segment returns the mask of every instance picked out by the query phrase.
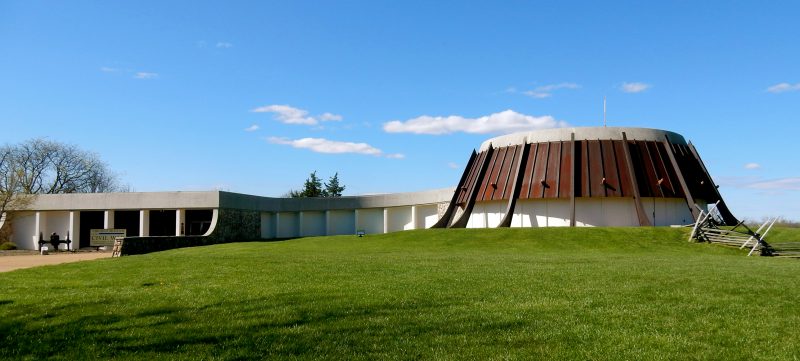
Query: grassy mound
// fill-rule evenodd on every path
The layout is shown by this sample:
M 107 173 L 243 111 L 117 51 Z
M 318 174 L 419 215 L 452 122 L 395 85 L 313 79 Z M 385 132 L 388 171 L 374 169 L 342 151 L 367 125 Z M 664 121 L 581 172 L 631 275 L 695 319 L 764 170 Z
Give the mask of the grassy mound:
M 705 244 L 687 243 L 688 229 L 663 228 L 554 228 L 546 229 L 489 229 L 408 231 L 384 235 L 320 237 L 277 242 L 227 244 L 0 273 L 0 358 L 45 359 L 121 358 L 126 359 L 253 359 L 294 357 L 304 359 L 695 359 L 791 359 L 800 357 L 798 260 L 745 257 L 746 252 Z

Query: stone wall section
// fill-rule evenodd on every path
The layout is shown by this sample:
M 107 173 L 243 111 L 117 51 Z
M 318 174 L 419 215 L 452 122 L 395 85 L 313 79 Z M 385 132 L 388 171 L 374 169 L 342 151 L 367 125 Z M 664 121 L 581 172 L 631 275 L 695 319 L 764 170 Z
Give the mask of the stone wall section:
M 215 228 L 209 236 L 170 236 L 148 237 L 125 237 L 121 251 L 121 256 L 143 254 L 179 248 L 210 245 L 224 243 L 260 240 L 261 231 L 260 212 L 251 210 L 229 209 L 218 209 L 218 220 Z

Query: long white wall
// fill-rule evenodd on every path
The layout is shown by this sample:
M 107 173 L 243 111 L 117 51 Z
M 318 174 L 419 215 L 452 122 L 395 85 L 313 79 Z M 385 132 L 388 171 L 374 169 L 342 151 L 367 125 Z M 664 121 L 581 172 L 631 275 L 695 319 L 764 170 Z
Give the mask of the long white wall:
M 332 235 L 352 235 L 359 231 L 363 231 L 367 234 L 377 234 L 407 230 L 430 228 L 439 220 L 439 204 L 424 204 L 420 205 L 353 209 L 346 210 L 342 209 L 323 211 L 269 212 L 261 212 L 261 235 L 263 239 L 276 238 L 285 238 Z
M 301 219 L 300 224 L 300 236 L 323 236 L 327 234 L 325 211 L 307 211 L 305 212 L 300 212 Z
M 328 230 L 327 234 L 332 235 L 356 234 L 355 217 L 355 211 L 337 210 L 328 211 Z
M 275 199 L 226 193 L 225 208 L 257 210 L 261 216 L 261 239 L 354 234 L 362 229 L 367 235 L 416 229 L 429 228 L 436 223 L 448 204 L 447 194 L 452 195 L 452 190 L 416 193 L 403 198 L 401 194 L 342 199 L 312 199 L 307 202 L 295 199 Z M 104 214 L 106 229 L 114 226 L 115 210 L 131 209 L 129 204 L 115 204 L 135 198 L 130 194 L 105 198 L 95 195 L 89 197 L 61 195 L 57 197 L 43 197 L 36 202 L 39 209 L 18 213 L 14 219 L 12 240 L 22 249 L 37 249 L 39 233 L 47 240 L 53 231 L 65 238 L 68 231 L 74 247 L 80 245 L 80 210 L 98 210 L 97 206 L 112 205 Z M 638 226 L 634 200 L 628 197 L 576 198 L 576 226 Z M 569 199 L 556 199 L 536 200 L 526 199 L 517 201 L 510 227 L 554 227 L 570 225 L 571 207 Z M 693 223 L 692 215 L 683 199 L 643 198 L 644 211 L 655 226 Z M 505 216 L 508 201 L 476 202 L 467 224 L 468 228 L 493 228 L 498 226 Z M 179 200 L 178 204 L 203 205 L 217 212 L 215 205 L 223 202 L 214 200 L 205 193 L 167 193 L 167 200 Z M 140 235 L 148 236 L 150 209 L 140 209 Z M 139 200 L 135 205 L 163 206 L 153 194 L 144 194 L 146 201 Z M 185 221 L 186 208 L 177 208 L 176 213 L 176 236 Z M 458 207 L 454 219 L 464 212 Z M 73 204 L 73 209 L 67 208 L 67 204 Z
M 571 211 L 569 199 L 558 199 L 536 200 L 525 199 L 517 202 L 515 209 L 515 213 L 511 223 L 511 227 L 561 227 L 570 225 Z
M 37 196 L 28 211 L 18 211 L 14 222 L 5 224 L 12 227 L 12 240 L 21 249 L 38 249 L 39 234 L 47 241 L 51 233 L 57 232 L 63 240 L 69 232 L 73 248 L 80 246 L 81 215 L 83 211 L 103 211 L 103 228 L 115 228 L 117 210 L 136 210 L 140 211 L 138 236 L 150 236 L 152 211 L 175 210 L 174 235 L 182 235 L 186 226 L 187 209 L 211 209 L 214 214 L 209 232 L 215 228 L 219 209 L 234 209 L 260 212 L 260 236 L 265 239 L 344 234 L 355 234 L 359 229 L 371 234 L 430 227 L 438 221 L 441 204 L 446 204 L 452 195 L 452 188 L 430 191 L 349 197 L 296 199 L 272 198 L 216 191 L 210 192 L 175 192 L 76 194 L 44 195 Z
M 609 197 L 607 198 L 576 198 L 576 226 L 639 226 L 633 198 L 627 197 Z M 535 200 L 526 199 L 517 201 L 510 227 L 564 227 L 570 225 L 571 217 L 570 199 L 557 199 Z M 684 200 L 679 199 L 651 198 L 642 198 L 645 212 L 654 226 L 685 225 L 695 221 Z M 507 206 L 507 201 L 476 202 L 467 224 L 467 228 L 490 228 L 497 227 L 504 217 Z

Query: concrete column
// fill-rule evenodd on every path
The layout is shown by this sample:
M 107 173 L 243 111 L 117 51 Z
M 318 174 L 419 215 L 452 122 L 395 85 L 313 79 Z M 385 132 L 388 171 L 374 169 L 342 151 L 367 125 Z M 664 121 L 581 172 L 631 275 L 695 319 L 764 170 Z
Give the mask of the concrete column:
M 75 211 L 69 211 L 69 231 L 68 236 L 72 242 L 69 244 L 70 249 L 80 249 L 80 221 L 79 212 Z
M 325 213 L 325 236 L 331 235 L 330 234 L 330 210 L 326 210 Z
M 104 228 L 107 229 L 112 229 L 114 228 L 115 220 L 115 211 L 113 210 L 106 210 L 104 213 Z
M 419 228 L 417 222 L 417 207 L 416 205 L 412 205 L 411 208 L 411 220 L 412 230 L 415 230 Z
M 388 208 L 383 208 L 383 232 L 384 234 L 389 232 L 389 225 Z
M 277 212 L 274 213 L 275 223 L 274 231 L 275 233 L 275 238 L 278 238 L 280 234 L 280 212 L 275 211 Z
M 354 209 L 354 229 L 356 233 L 359 231 L 359 211 L 358 209 Z
M 39 251 L 39 245 L 38 241 L 40 240 L 40 235 L 43 237 L 47 236 L 42 234 L 45 224 L 45 216 L 42 212 L 38 211 L 35 214 L 34 234 L 32 237 L 35 249 Z
M 176 210 L 176 214 L 175 235 L 178 236 L 184 236 L 186 232 L 185 231 L 185 209 L 178 209 Z
M 273 212 L 272 215 L 271 221 L 272 229 L 272 237 L 270 238 L 277 238 L 277 212 Z
M 144 237 L 149 236 L 149 230 L 150 224 L 149 226 L 150 220 L 149 219 L 150 211 L 148 210 L 140 210 L 140 223 L 139 232 L 140 236 Z
M 297 231 L 298 237 L 303 237 L 304 235 L 304 229 L 303 225 L 304 217 L 304 212 L 300 211 L 299 213 L 298 211 L 298 229 Z

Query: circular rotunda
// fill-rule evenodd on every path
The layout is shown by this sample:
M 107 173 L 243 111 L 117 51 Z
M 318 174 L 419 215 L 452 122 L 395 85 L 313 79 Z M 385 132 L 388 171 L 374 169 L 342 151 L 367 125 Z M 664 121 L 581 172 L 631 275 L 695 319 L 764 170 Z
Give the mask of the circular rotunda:
M 637 226 L 691 224 L 708 205 L 715 203 L 724 224 L 734 224 L 738 221 L 729 211 L 694 146 L 678 133 L 657 129 L 610 127 L 587 127 L 583 128 L 564 128 L 515 133 L 486 140 L 478 150 L 472 153 L 447 210 L 434 227 L 462 228 L 576 226 Z

